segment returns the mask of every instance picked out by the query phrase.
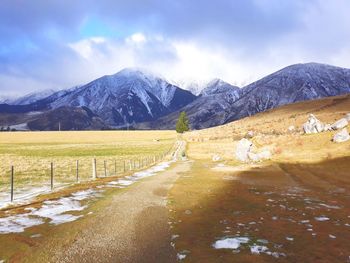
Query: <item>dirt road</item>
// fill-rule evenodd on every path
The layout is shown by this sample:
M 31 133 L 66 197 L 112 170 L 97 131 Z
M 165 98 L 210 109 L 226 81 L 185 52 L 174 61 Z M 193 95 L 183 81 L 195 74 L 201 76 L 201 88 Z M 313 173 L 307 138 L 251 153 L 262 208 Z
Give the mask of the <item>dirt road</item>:
M 169 169 L 134 185 L 123 192 L 112 196 L 108 203 L 110 205 L 101 208 L 94 216 L 85 221 L 80 228 L 73 230 L 77 232 L 73 242 L 62 244 L 61 239 L 57 239 L 53 236 L 31 256 L 25 259 L 29 262 L 41 262 L 46 259 L 52 262 L 172 262 L 176 261 L 176 252 L 170 244 L 171 240 L 168 221 L 168 214 L 166 206 L 166 201 L 167 192 L 178 177 L 180 173 L 190 170 L 190 162 L 177 162 Z M 68 236 L 73 234 L 69 233 L 70 229 L 66 229 Z M 61 237 L 65 233 L 60 233 Z

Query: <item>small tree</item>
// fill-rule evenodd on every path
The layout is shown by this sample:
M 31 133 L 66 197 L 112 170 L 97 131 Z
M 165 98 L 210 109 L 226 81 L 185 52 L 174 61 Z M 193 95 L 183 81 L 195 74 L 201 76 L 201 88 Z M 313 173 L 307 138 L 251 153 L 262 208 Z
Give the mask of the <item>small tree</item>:
M 184 113 L 184 111 L 180 113 L 178 120 L 176 124 L 176 131 L 179 133 L 184 133 L 184 132 L 189 130 L 189 121 L 185 111 Z

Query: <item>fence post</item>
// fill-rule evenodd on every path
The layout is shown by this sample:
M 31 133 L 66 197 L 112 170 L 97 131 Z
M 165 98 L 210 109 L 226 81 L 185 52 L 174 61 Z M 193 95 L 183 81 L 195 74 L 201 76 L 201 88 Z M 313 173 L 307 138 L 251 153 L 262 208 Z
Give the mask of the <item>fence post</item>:
M 125 174 L 126 171 L 126 161 L 124 159 L 123 164 L 123 168 Z
M 53 190 L 53 182 L 54 184 L 53 180 L 54 176 L 53 166 L 53 162 L 51 162 L 51 179 L 50 177 L 51 181 L 51 190 Z
M 77 160 L 76 163 L 76 181 L 79 182 L 79 160 Z
M 10 191 L 11 198 L 11 202 L 13 202 L 14 192 L 14 166 L 11 166 L 11 177 L 10 182 L 11 180 L 10 184 L 11 182 L 11 193 Z
M 107 177 L 107 170 L 106 165 L 106 161 L 104 161 L 104 176 Z
M 117 167 L 116 160 L 114 160 L 114 167 L 115 175 L 117 175 Z
M 92 162 L 92 175 L 93 179 L 96 179 L 97 177 L 96 161 L 96 159 L 93 159 Z

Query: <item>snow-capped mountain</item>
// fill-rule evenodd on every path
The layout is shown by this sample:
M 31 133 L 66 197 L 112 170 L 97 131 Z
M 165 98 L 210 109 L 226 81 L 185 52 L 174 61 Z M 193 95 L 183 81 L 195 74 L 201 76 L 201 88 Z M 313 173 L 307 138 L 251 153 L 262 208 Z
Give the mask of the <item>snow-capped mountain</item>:
M 200 93 L 200 95 L 205 96 L 222 93 L 230 93 L 231 95 L 232 96 L 238 98 L 240 95 L 240 88 L 236 86 L 234 86 L 220 79 L 214 79 L 208 83 Z
M 307 100 L 350 93 L 350 69 L 341 68 L 317 63 L 291 65 L 240 89 L 236 87 L 231 88 L 221 81 L 212 81 L 213 86 L 209 84 L 202 92 L 202 96 L 178 111 L 161 118 L 155 123 L 149 124 L 151 128 L 163 128 L 170 129 L 174 128 L 178 115 L 180 111 L 186 111 L 193 129 L 197 129 L 206 128 L 222 124 L 286 104 Z
M 80 107 L 84 106 L 88 108 L 103 119 L 109 126 L 123 126 L 139 122 L 154 120 L 171 112 L 175 111 L 193 101 L 196 97 L 188 91 L 183 90 L 152 74 L 136 69 L 125 69 L 115 74 L 102 77 L 87 84 L 72 90 L 63 95 L 55 99 L 47 98 L 50 102 L 50 108 L 55 109 L 63 106 Z
M 286 67 L 243 88 L 241 97 L 236 102 L 232 104 L 229 110 L 226 114 L 226 118 L 225 123 L 234 120 L 248 116 L 286 104 L 302 101 L 350 93 L 350 69 L 343 68 L 317 63 L 307 63 L 305 64 L 297 64 Z
M 198 98 L 190 92 L 180 88 L 155 75 L 136 69 L 125 69 L 113 75 L 102 77 L 85 85 L 57 92 L 45 98 L 37 100 L 29 104 L 19 105 L 0 104 L 0 112 L 6 115 L 6 125 L 17 125 L 16 119 L 22 123 L 39 119 L 47 120 L 48 125 L 43 121 L 35 122 L 39 128 L 48 129 L 53 127 L 59 122 L 64 122 L 66 118 L 79 118 L 78 122 L 72 120 L 66 124 L 72 129 L 93 129 L 97 127 L 127 127 L 131 125 L 135 128 L 170 129 L 174 128 L 180 111 L 186 111 L 189 117 L 192 128 L 199 129 L 219 125 L 282 105 L 307 100 L 350 93 L 350 69 L 341 68 L 317 63 L 291 65 L 240 89 L 217 79 L 204 86 Z M 74 114 L 63 114 L 68 111 L 74 111 Z M 14 116 L 11 122 L 10 113 Z
M 11 100 L 7 100 L 5 103 L 13 105 L 25 105 L 30 104 L 39 100 L 47 97 L 55 93 L 56 91 L 57 90 L 47 89 L 49 90 L 44 90 L 30 93 L 22 97 L 16 98 Z
M 201 92 L 199 97 L 195 100 L 179 110 L 157 120 L 155 123 L 151 123 L 151 128 L 155 128 L 172 129 L 175 125 L 180 111 L 186 111 L 193 129 L 198 129 L 210 127 L 222 124 L 225 120 L 225 113 L 240 96 L 241 90 L 239 87 L 233 86 L 219 79 L 214 79 L 204 86 L 206 87 Z

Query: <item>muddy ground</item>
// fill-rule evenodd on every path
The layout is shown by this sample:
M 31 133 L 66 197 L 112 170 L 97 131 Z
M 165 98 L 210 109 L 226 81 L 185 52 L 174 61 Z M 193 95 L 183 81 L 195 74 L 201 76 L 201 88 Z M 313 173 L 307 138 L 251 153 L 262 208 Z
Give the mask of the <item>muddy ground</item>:
M 186 262 L 350 262 L 350 172 L 350 158 L 343 158 L 314 164 L 268 163 L 253 166 L 247 169 L 244 165 L 240 167 L 233 167 L 206 161 L 194 161 L 191 171 L 182 175 L 170 192 L 170 206 L 172 226 L 173 242 L 181 258 Z M 233 241 L 242 240 L 238 248 L 214 249 L 215 244 L 221 244 L 229 239 Z

